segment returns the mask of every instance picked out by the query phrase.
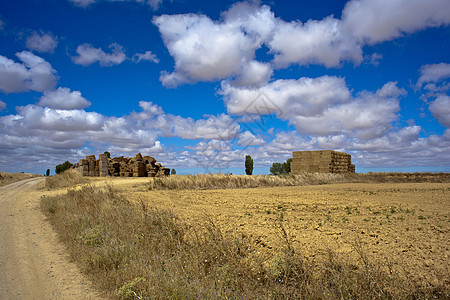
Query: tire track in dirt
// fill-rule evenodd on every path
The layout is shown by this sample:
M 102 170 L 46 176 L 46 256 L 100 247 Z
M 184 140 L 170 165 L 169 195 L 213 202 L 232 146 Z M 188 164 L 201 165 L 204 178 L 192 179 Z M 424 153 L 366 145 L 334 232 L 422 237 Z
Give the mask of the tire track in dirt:
M 58 241 L 55 233 L 45 219 L 39 208 L 39 192 L 35 190 L 42 178 L 33 178 L 11 184 L 0 188 L 0 299 L 100 299 L 99 295 L 93 291 L 89 282 L 79 271 L 76 266 L 68 261 L 68 256 L 64 248 Z

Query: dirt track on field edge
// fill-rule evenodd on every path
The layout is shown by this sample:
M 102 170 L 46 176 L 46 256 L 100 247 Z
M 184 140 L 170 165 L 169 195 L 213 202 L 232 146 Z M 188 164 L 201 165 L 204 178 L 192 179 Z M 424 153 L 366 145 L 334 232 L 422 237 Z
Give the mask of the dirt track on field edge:
M 70 262 L 63 245 L 59 243 L 56 234 L 45 219 L 39 208 L 40 196 L 41 192 L 36 189 L 42 178 L 33 178 L 0 187 L 0 299 L 97 299 L 101 297 L 93 291 L 90 283 L 79 271 L 75 264 Z

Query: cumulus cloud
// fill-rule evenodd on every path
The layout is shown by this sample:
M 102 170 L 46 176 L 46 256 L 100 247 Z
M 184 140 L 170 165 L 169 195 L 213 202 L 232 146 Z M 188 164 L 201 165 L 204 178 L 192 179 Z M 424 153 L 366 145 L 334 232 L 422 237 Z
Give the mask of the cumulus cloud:
M 430 0 L 426 1 L 416 0 L 394 0 L 382 1 L 360 0 L 352 0 L 347 3 L 342 13 L 344 31 L 347 32 L 363 43 L 373 44 L 393 39 L 401 36 L 405 33 L 412 33 L 430 27 L 436 27 L 450 24 L 450 7 L 447 0 Z
M 53 53 L 58 44 L 58 41 L 56 37 L 49 33 L 43 33 L 33 32 L 33 34 L 27 38 L 26 43 L 26 47 L 31 50 L 36 50 L 34 51 L 42 52 Z
M 350 94 L 343 78 L 328 76 L 324 76 L 317 78 L 301 78 L 297 80 L 276 80 L 260 88 L 245 88 L 236 87 L 224 82 L 220 92 L 224 97 L 228 112 L 233 115 L 258 114 L 256 115 L 272 114 L 276 114 L 283 118 L 286 113 L 289 114 L 315 115 L 322 111 L 331 104 L 348 101 Z
M 69 88 L 60 87 L 56 90 L 52 91 L 45 91 L 43 96 L 40 98 L 39 105 L 55 109 L 71 110 L 78 109 L 82 109 L 87 107 L 92 104 L 87 100 L 81 96 L 81 92 L 77 91 L 70 91 Z
M 154 54 L 150 51 L 146 51 L 146 52 L 142 54 L 138 53 L 135 54 L 132 59 L 134 62 L 138 63 L 143 60 L 152 62 L 157 63 L 159 63 L 159 59 L 157 58 L 156 54 Z
M 374 93 L 365 91 L 352 98 L 343 78 L 325 76 L 317 78 L 301 78 L 297 80 L 277 80 L 259 89 L 243 88 L 238 88 L 223 83 L 221 93 L 230 114 L 243 115 L 247 114 L 266 115 L 274 114 L 278 117 L 293 124 L 300 133 L 314 135 L 326 135 L 343 133 L 349 136 L 364 138 L 373 138 L 385 134 L 391 127 L 392 122 L 396 119 L 399 108 L 399 97 L 405 94 L 404 90 L 398 88 L 394 82 L 390 82 Z
M 417 87 L 421 87 L 424 83 L 429 83 L 427 82 L 435 83 L 443 79 L 449 78 L 450 76 L 450 64 L 442 63 L 438 63 L 440 64 L 433 64 L 423 65 L 420 69 L 420 76 L 417 83 Z
M 240 75 L 238 75 L 236 79 L 231 83 L 236 86 L 255 87 L 259 87 L 268 83 L 273 73 L 273 69 L 269 63 L 263 63 L 256 61 L 252 61 L 243 65 L 241 68 Z
M 95 112 L 88 112 L 82 109 L 60 109 L 61 102 L 55 100 L 71 97 L 80 100 L 81 95 L 66 88 L 61 88 L 50 93 L 46 93 L 41 100 L 50 101 L 53 107 L 33 105 L 29 105 L 15 108 L 18 113 L 0 117 L 0 151 L 4 154 L 0 161 L 5 168 L 21 157 L 23 162 L 53 161 L 58 158 L 64 161 L 72 157 L 74 162 L 86 155 L 110 149 L 116 153 L 132 153 L 143 152 L 151 154 L 164 152 L 165 148 L 158 140 L 159 137 L 179 137 L 184 139 L 203 140 L 217 151 L 219 145 L 231 145 L 228 140 L 237 138 L 240 130 L 239 124 L 228 115 L 209 116 L 196 120 L 165 113 L 160 107 L 150 102 L 140 101 L 141 111 L 128 114 L 121 117 L 108 117 Z M 210 150 L 205 148 L 204 153 Z M 48 155 L 53 152 L 53 156 Z
M 357 64 L 361 63 L 363 59 L 361 45 L 356 42 L 351 35 L 347 35 L 342 29 L 342 21 L 332 17 L 328 17 L 320 21 L 310 20 L 303 25 L 300 21 L 286 22 L 278 20 L 273 39 L 267 42 L 271 50 L 275 55 L 274 62 L 277 67 L 286 67 L 293 63 L 301 65 L 316 64 L 321 64 L 327 67 L 334 67 L 339 66 L 343 60 L 352 61 Z
M 0 55 L 0 90 L 6 93 L 21 92 L 31 90 L 42 92 L 51 89 L 56 85 L 57 79 L 56 72 L 48 62 L 28 51 L 21 51 L 23 52 L 16 53 L 16 55 L 22 63 L 18 63 L 6 57 Z
M 446 95 L 439 95 L 429 106 L 429 108 L 432 113 L 437 119 L 439 123 L 448 128 L 450 127 L 450 97 Z
M 148 128 L 149 127 L 159 130 L 161 135 L 168 137 L 177 136 L 186 139 L 206 139 L 229 140 L 236 137 L 240 129 L 239 124 L 233 119 L 229 115 L 223 114 L 216 116 L 208 115 L 203 119 L 195 120 L 191 118 L 185 118 L 171 114 L 167 114 L 158 106 L 150 102 L 140 101 L 139 106 L 141 107 L 142 111 L 138 113 L 131 113 L 130 118 L 137 120 Z
M 158 27 L 164 42 L 175 62 L 174 72 L 162 72 L 160 79 L 164 86 L 174 87 L 180 84 L 227 79 L 236 79 L 236 85 L 262 85 L 269 79 L 272 71 L 268 63 L 254 61 L 255 51 L 265 45 L 274 57 L 271 64 L 277 68 L 284 68 L 294 64 L 304 65 L 319 64 L 328 67 L 340 67 L 342 63 L 348 61 L 357 65 L 364 61 L 363 47 L 368 44 L 373 44 L 389 40 L 430 27 L 436 27 L 450 24 L 450 7 L 445 0 L 433 0 L 429 1 L 413 0 L 374 1 L 364 0 L 352 0 L 347 3 L 340 19 L 329 16 L 321 20 L 310 20 L 304 23 L 297 21 L 287 22 L 275 16 L 269 6 L 246 2 L 236 3 L 228 10 L 222 13 L 220 20 L 213 20 L 206 16 L 198 14 L 164 15 L 153 18 L 153 23 Z M 378 53 L 365 58 L 370 63 L 377 65 L 381 57 Z M 252 75 L 256 75 L 255 82 L 248 82 Z
M 223 12 L 221 21 L 215 21 L 204 15 L 193 14 L 173 15 L 164 15 L 153 18 L 153 22 L 158 28 L 165 44 L 175 61 L 175 69 L 173 73 L 163 72 L 161 78 L 163 85 L 171 87 L 188 82 L 220 80 L 229 77 L 240 76 L 239 80 L 244 84 L 252 84 L 250 75 L 258 75 L 256 81 L 268 81 L 272 72 L 270 65 L 254 61 L 255 50 L 261 47 L 262 43 L 271 34 L 274 21 L 274 17 L 268 6 L 259 6 L 246 3 L 237 3 L 231 7 L 229 11 Z
M 290 122 L 294 124 L 299 131 L 308 134 L 318 135 L 343 134 L 353 137 L 357 137 L 365 139 L 372 139 L 383 135 L 391 129 L 393 121 L 397 120 L 397 113 L 400 109 L 399 104 L 398 97 L 402 95 L 403 91 L 397 88 L 394 83 L 390 82 L 385 85 L 375 93 L 365 92 L 361 93 L 357 98 L 349 102 L 328 107 L 319 114 L 311 116 L 297 115 L 289 116 Z
M 78 46 L 76 50 L 77 56 L 73 56 L 72 59 L 73 62 L 80 65 L 87 66 L 97 62 L 102 66 L 111 66 L 120 64 L 126 60 L 126 56 L 122 46 L 116 43 L 112 43 L 109 47 L 111 49 L 111 53 L 106 53 L 100 48 L 95 48 L 89 44 L 83 44 Z
M 252 58 L 254 54 L 254 48 L 247 40 L 243 33 L 235 28 L 226 24 L 215 23 L 208 17 L 203 15 L 187 14 L 185 15 L 162 15 L 153 19 L 154 24 L 159 28 L 163 39 L 170 53 L 175 58 L 175 72 L 171 74 L 163 73 L 161 79 L 162 83 L 167 86 L 175 86 L 182 82 L 208 81 L 220 79 L 237 73 L 240 69 L 242 63 Z
M 254 134 L 249 131 L 245 131 L 239 135 L 237 143 L 239 143 L 237 144 L 244 147 L 253 146 L 257 146 L 265 144 L 265 142 L 263 138 L 259 136 L 255 136 Z
M 0 111 L 6 108 L 6 103 L 0 100 Z

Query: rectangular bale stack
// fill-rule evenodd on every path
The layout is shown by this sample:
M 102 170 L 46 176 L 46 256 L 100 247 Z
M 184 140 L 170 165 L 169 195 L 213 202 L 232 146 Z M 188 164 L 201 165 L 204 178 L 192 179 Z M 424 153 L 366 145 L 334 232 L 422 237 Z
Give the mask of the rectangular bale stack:
M 79 161 L 78 168 L 79 172 L 83 175 L 81 176 L 89 176 L 89 161 L 86 159 L 82 159 Z
M 95 155 L 90 155 L 85 157 L 88 162 L 88 166 L 89 172 L 88 170 L 89 175 L 88 176 L 94 177 L 98 175 L 96 175 L 96 171 L 97 161 Z
M 320 151 L 297 151 L 293 152 L 293 159 L 291 163 L 291 173 L 296 174 L 304 172 L 325 173 L 340 173 L 355 172 L 355 166 L 351 162 L 351 155 L 346 153 L 329 150 L 324 150 Z
M 103 177 L 108 176 L 109 171 L 108 168 L 108 159 L 107 154 L 100 154 L 99 157 L 99 161 L 98 159 L 99 165 L 99 176 Z

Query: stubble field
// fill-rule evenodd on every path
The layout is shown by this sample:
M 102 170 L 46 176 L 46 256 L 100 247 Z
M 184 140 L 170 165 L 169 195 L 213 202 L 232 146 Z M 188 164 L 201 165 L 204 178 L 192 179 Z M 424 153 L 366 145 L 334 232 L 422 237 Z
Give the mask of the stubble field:
M 420 281 L 445 284 L 449 285 L 450 263 L 450 183 L 425 183 L 363 184 L 355 183 L 308 186 L 238 189 L 162 191 L 146 191 L 146 184 L 140 185 L 135 183 L 133 186 L 122 185 L 122 190 L 132 199 L 141 199 L 156 207 L 170 210 L 191 224 L 202 224 L 206 216 L 212 219 L 219 228 L 230 233 L 241 231 L 254 238 L 260 246 L 260 252 L 277 253 L 283 243 L 284 235 L 280 230 L 280 226 L 284 226 L 291 239 L 293 247 L 311 259 L 327 259 L 327 250 L 332 249 L 352 260 L 359 260 L 358 246 L 373 260 L 381 261 L 387 265 L 406 267 L 410 275 Z
M 115 292 L 108 295 L 119 295 L 124 288 L 141 292 L 142 297 L 182 298 L 189 297 L 223 298 L 318 298 L 328 299 L 347 298 L 445 298 L 449 296 L 450 284 L 450 184 L 447 179 L 436 182 L 368 183 L 334 183 L 299 186 L 285 186 L 250 188 L 204 189 L 157 189 L 153 178 L 84 178 L 82 184 L 69 188 L 68 197 L 63 202 L 60 196 L 68 190 L 63 188 L 45 192 L 49 196 L 43 200 L 43 209 L 49 211 L 50 220 L 63 237 L 65 233 L 76 260 L 80 260 L 87 272 L 97 267 L 93 272 L 94 278 L 107 273 L 116 284 L 100 283 L 101 288 Z M 128 243 L 141 250 L 114 259 L 114 268 L 109 270 L 95 258 L 95 265 L 88 256 L 100 250 L 110 259 Z M 80 216 L 86 209 L 86 203 L 93 203 L 92 216 L 84 222 Z M 155 213 L 158 221 L 151 224 L 165 224 L 156 235 L 154 225 L 147 232 L 148 218 L 155 220 Z M 68 231 L 60 228 L 70 223 L 86 223 L 84 228 Z M 157 248 L 148 241 L 163 240 L 166 246 Z M 68 210 L 74 201 L 80 202 L 80 208 Z M 170 216 L 162 221 L 161 212 L 168 211 Z M 129 201 L 131 206 L 120 206 L 121 201 Z M 131 271 L 122 271 L 121 265 L 130 267 Z M 135 262 L 127 260 L 133 256 L 140 256 Z M 167 181 L 158 188 L 170 186 Z M 186 180 L 181 176 L 170 180 Z M 119 232 L 115 238 L 112 233 L 115 229 Z M 173 227 L 172 221 L 183 226 Z M 149 240 L 141 239 L 146 236 L 154 236 Z M 64 216 L 57 220 L 59 212 Z M 117 243 L 116 250 L 110 246 Z M 101 199 L 112 199 L 107 203 Z

